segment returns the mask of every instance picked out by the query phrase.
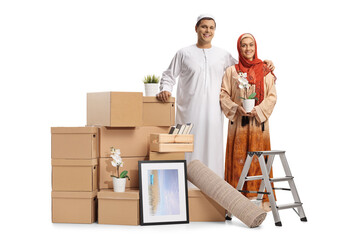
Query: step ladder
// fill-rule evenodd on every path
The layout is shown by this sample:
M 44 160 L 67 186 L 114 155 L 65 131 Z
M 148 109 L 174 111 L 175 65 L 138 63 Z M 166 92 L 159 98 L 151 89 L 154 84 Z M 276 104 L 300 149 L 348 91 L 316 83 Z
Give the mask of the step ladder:
M 273 150 L 271 151 L 264 151 L 248 152 L 244 167 L 241 174 L 237 187 L 238 192 L 253 193 L 258 193 L 256 201 L 260 201 L 263 199 L 263 195 L 267 193 L 271 207 L 276 227 L 277 226 L 282 226 L 278 210 L 288 209 L 292 208 L 299 216 L 301 221 L 308 222 L 304 212 L 303 207 L 303 203 L 301 202 L 295 185 L 294 178 L 291 173 L 285 154 L 285 151 Z M 273 191 L 269 191 L 269 189 L 280 190 L 287 190 L 291 191 L 294 201 L 294 203 L 287 204 L 283 205 L 277 205 L 274 196 Z M 269 175 L 274 159 L 276 155 L 279 155 L 283 167 L 286 175 L 285 177 L 277 178 L 270 178 Z M 258 158 L 261 169 L 262 175 L 254 176 L 247 176 L 252 161 L 255 154 Z M 251 181 L 254 180 L 262 180 L 260 187 L 258 191 L 246 191 L 242 190 L 244 185 L 245 181 Z M 271 183 L 276 182 L 283 182 L 286 181 L 289 183 L 290 188 L 272 188 Z M 267 162 L 266 164 L 264 156 L 268 156 Z M 294 209 L 297 208 L 297 211 Z M 265 189 L 267 190 L 265 193 Z

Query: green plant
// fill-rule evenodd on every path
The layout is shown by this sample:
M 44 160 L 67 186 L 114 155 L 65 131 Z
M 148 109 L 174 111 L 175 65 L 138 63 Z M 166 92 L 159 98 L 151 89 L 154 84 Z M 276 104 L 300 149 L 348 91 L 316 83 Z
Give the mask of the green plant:
M 152 75 L 148 75 L 146 76 L 145 76 L 143 81 L 145 84 L 148 83 L 158 83 L 160 78 L 160 77 L 154 75 L 150 76 Z
M 256 96 L 256 93 L 254 92 L 250 95 L 249 96 L 247 99 L 253 99 L 258 100 L 258 98 L 254 96 Z M 241 97 L 240 98 L 245 100 L 245 98 Z

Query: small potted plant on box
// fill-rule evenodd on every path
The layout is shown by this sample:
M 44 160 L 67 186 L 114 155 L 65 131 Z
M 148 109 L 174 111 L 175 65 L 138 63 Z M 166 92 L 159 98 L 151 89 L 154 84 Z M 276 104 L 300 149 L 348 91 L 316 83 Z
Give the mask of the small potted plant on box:
M 147 75 L 146 77 L 145 75 L 143 82 L 144 82 L 145 90 L 145 96 L 156 96 L 156 95 L 158 92 L 159 87 L 158 86 L 159 81 L 160 77 L 153 75 Z
M 120 149 L 116 149 L 112 147 L 111 148 L 111 155 L 112 159 L 111 163 L 115 168 L 116 166 L 116 176 L 112 175 L 111 176 L 113 180 L 113 184 L 114 192 L 124 192 L 125 190 L 126 183 L 126 179 L 130 179 L 128 175 L 128 171 L 125 170 L 120 173 L 119 168 L 122 167 L 123 167 L 123 162 L 121 157 L 120 156 Z
M 244 89 L 244 97 L 240 97 L 242 100 L 243 98 L 243 106 L 246 112 L 251 112 L 255 105 L 255 100 L 257 100 L 256 95 L 256 93 L 254 92 L 248 96 L 248 91 L 250 87 L 250 85 L 248 82 L 247 77 L 247 73 L 243 73 L 241 72 L 240 71 L 238 81 L 239 79 L 239 85 L 240 89 Z

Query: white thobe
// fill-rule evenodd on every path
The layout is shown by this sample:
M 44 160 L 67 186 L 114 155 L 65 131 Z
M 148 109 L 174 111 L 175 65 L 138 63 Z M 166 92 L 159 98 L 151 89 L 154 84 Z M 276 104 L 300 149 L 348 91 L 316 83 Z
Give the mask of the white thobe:
M 222 79 L 225 69 L 230 66 L 235 64 L 236 60 L 226 51 L 214 46 L 208 49 L 202 49 L 194 45 L 179 50 L 176 54 L 167 70 L 163 72 L 160 84 L 160 90 L 172 92 L 173 87 L 176 83 L 176 78 L 179 77 L 178 82 L 176 98 L 176 124 L 193 123 L 193 128 L 191 133 L 194 134 L 194 152 L 185 154 L 187 162 L 197 158 L 222 178 L 224 174 L 223 128 L 223 117 L 219 101 Z

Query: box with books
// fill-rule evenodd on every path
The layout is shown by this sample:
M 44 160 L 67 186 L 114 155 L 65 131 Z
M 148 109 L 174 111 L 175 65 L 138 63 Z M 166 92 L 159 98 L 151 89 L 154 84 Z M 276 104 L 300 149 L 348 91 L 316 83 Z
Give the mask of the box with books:
M 191 134 L 151 134 L 150 137 L 150 151 L 153 152 L 192 152 L 193 150 L 194 145 L 193 147 L 194 136 Z

